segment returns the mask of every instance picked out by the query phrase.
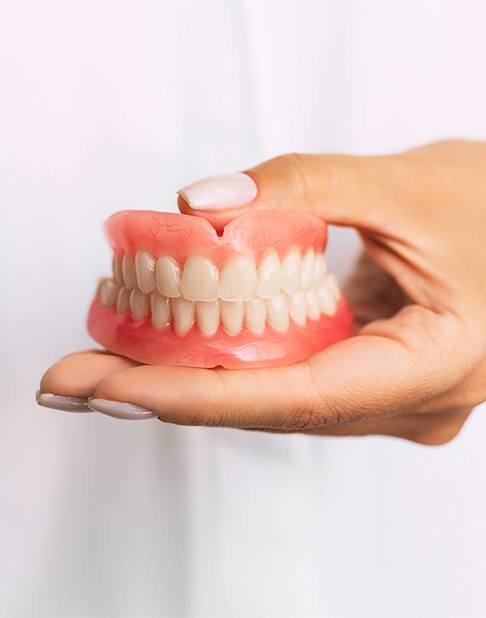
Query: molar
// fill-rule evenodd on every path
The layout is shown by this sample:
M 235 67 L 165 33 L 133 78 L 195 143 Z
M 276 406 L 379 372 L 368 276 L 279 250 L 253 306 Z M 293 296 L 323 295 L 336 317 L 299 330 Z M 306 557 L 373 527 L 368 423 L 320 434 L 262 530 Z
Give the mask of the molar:
M 274 296 L 274 297 L 267 301 L 268 320 L 270 324 L 275 330 L 286 331 L 289 325 L 289 302 L 288 297 L 284 292 L 280 292 Z
M 99 289 L 99 295 L 100 301 L 103 307 L 107 308 L 112 307 L 116 304 L 118 293 L 119 288 L 117 284 L 111 279 L 106 279 L 101 282 Z
M 313 283 L 315 254 L 313 249 L 309 248 L 304 255 L 302 260 L 302 264 L 300 278 L 300 288 L 305 291 L 311 288 Z
M 232 301 L 233 302 L 221 301 L 221 315 L 223 326 L 223 328 L 228 335 L 237 335 L 241 330 L 243 322 L 244 312 L 244 304 L 242 300 Z
M 149 253 L 145 251 L 138 251 L 135 257 L 135 268 L 137 281 L 139 289 L 145 294 L 151 293 L 155 288 L 155 266 L 156 262 L 153 256 Z
M 251 298 L 255 295 L 257 279 L 256 278 L 256 271 L 254 259 L 248 255 L 240 255 L 229 260 L 221 270 L 219 280 L 219 297 L 225 301 L 243 300 Z
M 335 296 L 334 290 L 332 289 L 332 285 L 333 284 L 329 285 L 329 275 L 324 282 L 318 289 L 317 292 L 319 303 L 321 310 L 324 314 L 328 316 L 332 316 L 336 312 L 337 304 L 337 300 Z
M 271 251 L 262 261 L 258 269 L 258 278 L 257 295 L 262 298 L 271 298 L 279 292 L 281 284 L 281 274 L 280 261 L 278 255 L 275 251 Z
M 255 298 L 245 302 L 245 321 L 246 325 L 251 332 L 258 335 L 262 334 L 265 330 L 266 314 L 267 314 L 266 301 L 259 298 Z
M 148 315 L 150 307 L 149 299 L 148 295 L 143 294 L 138 288 L 133 288 L 130 294 L 129 303 L 131 312 L 134 320 L 138 320 Z
M 172 308 L 174 324 L 174 329 L 177 335 L 183 336 L 187 334 L 192 328 L 194 321 L 195 307 L 193 302 L 181 297 L 172 299 Z
M 124 287 L 121 287 L 118 293 L 116 308 L 117 312 L 121 314 L 123 313 L 127 313 L 129 309 L 130 290 Z
M 182 276 L 182 294 L 186 299 L 197 301 L 213 301 L 217 299 L 218 295 L 218 269 L 211 261 L 206 258 L 198 256 L 191 256 L 186 259 Z
M 123 257 L 122 268 L 124 286 L 130 289 L 134 289 L 137 285 L 136 274 L 135 267 L 134 258 L 127 254 Z
M 202 333 L 208 336 L 214 335 L 218 329 L 220 317 L 220 305 L 219 301 L 214 301 L 210 302 L 196 302 L 196 318 L 198 326 Z
M 282 261 L 281 270 L 281 287 L 287 294 L 292 295 L 299 287 L 301 264 L 301 257 L 300 252 L 297 248 L 293 248 Z
M 171 307 L 169 299 L 160 295 L 154 291 L 150 296 L 151 312 L 152 323 L 156 329 L 166 326 L 170 322 L 171 316 Z
M 161 256 L 157 261 L 155 273 L 157 289 L 164 296 L 174 298 L 180 297 L 180 269 L 178 264 L 174 259 L 169 256 Z
M 299 290 L 293 294 L 290 299 L 290 315 L 294 321 L 301 327 L 305 325 L 307 316 L 307 305 L 305 293 L 301 290 Z

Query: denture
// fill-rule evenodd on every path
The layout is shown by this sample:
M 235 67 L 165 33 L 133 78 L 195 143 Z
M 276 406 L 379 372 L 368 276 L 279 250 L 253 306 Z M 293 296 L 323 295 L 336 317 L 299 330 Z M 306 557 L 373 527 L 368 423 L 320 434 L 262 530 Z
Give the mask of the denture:
M 205 367 L 246 368 L 289 364 L 305 359 L 333 343 L 350 335 L 352 331 L 351 311 L 340 293 L 335 277 L 327 272 L 324 253 L 327 237 L 326 226 L 314 216 L 303 213 L 256 210 L 233 219 L 220 234 L 205 219 L 188 215 L 150 211 L 121 211 L 111 216 L 106 223 L 106 232 L 113 251 L 113 276 L 100 282 L 88 315 L 88 330 L 92 337 L 110 351 L 148 364 Z

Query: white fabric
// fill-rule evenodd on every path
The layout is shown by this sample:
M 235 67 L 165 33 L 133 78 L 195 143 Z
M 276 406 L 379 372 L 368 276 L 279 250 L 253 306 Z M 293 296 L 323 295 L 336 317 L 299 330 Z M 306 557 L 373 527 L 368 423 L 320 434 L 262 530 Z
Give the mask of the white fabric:
M 486 508 L 485 410 L 477 410 L 458 439 L 444 448 L 431 449 L 387 438 L 347 439 L 271 436 L 217 429 L 180 428 L 155 422 L 120 422 L 98 415 L 64 414 L 35 407 L 33 396 L 43 369 L 66 351 L 92 346 L 83 323 L 97 277 L 109 271 L 109 254 L 100 226 L 110 212 L 125 208 L 174 209 L 176 188 L 207 174 L 238 170 L 283 151 L 387 152 L 447 136 L 486 138 L 486 4 L 480 0 L 419 1 L 189 0 L 15 0 L 0 8 L 1 298 L 0 535 L 0 617 L 5 618 L 151 617 L 200 618 L 480 618 L 485 616 Z M 332 235 L 333 264 L 343 275 L 357 246 L 353 232 L 338 230 Z

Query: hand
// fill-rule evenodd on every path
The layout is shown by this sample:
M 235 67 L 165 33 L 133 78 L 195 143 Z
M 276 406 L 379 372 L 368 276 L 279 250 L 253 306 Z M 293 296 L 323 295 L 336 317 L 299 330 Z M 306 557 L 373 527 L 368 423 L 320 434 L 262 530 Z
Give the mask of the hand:
M 41 393 L 56 393 L 61 399 L 42 396 L 39 403 L 61 405 L 63 396 L 73 397 L 72 406 L 85 407 L 87 397 L 93 409 L 128 418 L 155 416 L 166 422 L 191 425 L 210 425 L 285 432 L 305 432 L 323 435 L 388 434 L 427 444 L 442 444 L 456 436 L 472 409 L 486 398 L 486 143 L 451 140 L 393 156 L 371 157 L 320 155 L 282 155 L 246 172 L 258 186 L 258 196 L 247 208 L 305 209 L 333 224 L 353 227 L 360 231 L 366 251 L 346 289 L 359 325 L 356 336 L 331 346 L 305 362 L 282 368 L 229 371 L 147 366 L 103 352 L 83 352 L 63 358 L 46 372 L 41 383 Z M 206 217 L 219 228 L 242 209 L 197 211 L 180 198 L 181 211 Z

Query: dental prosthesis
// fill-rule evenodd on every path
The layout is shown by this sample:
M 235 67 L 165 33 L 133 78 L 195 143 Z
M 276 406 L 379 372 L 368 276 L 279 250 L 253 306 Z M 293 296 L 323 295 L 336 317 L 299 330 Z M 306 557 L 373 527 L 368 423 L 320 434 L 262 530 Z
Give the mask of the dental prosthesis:
M 327 273 L 323 254 L 327 238 L 326 226 L 314 216 L 302 213 L 256 210 L 233 219 L 219 235 L 206 219 L 188 215 L 150 211 L 121 211 L 111 216 L 106 223 L 106 232 L 113 251 L 113 277 L 101 280 L 89 312 L 88 329 L 92 337 L 110 351 L 148 364 L 203 367 L 247 368 L 289 364 L 305 359 L 334 342 L 352 334 L 351 311 L 340 293 L 334 276 Z

